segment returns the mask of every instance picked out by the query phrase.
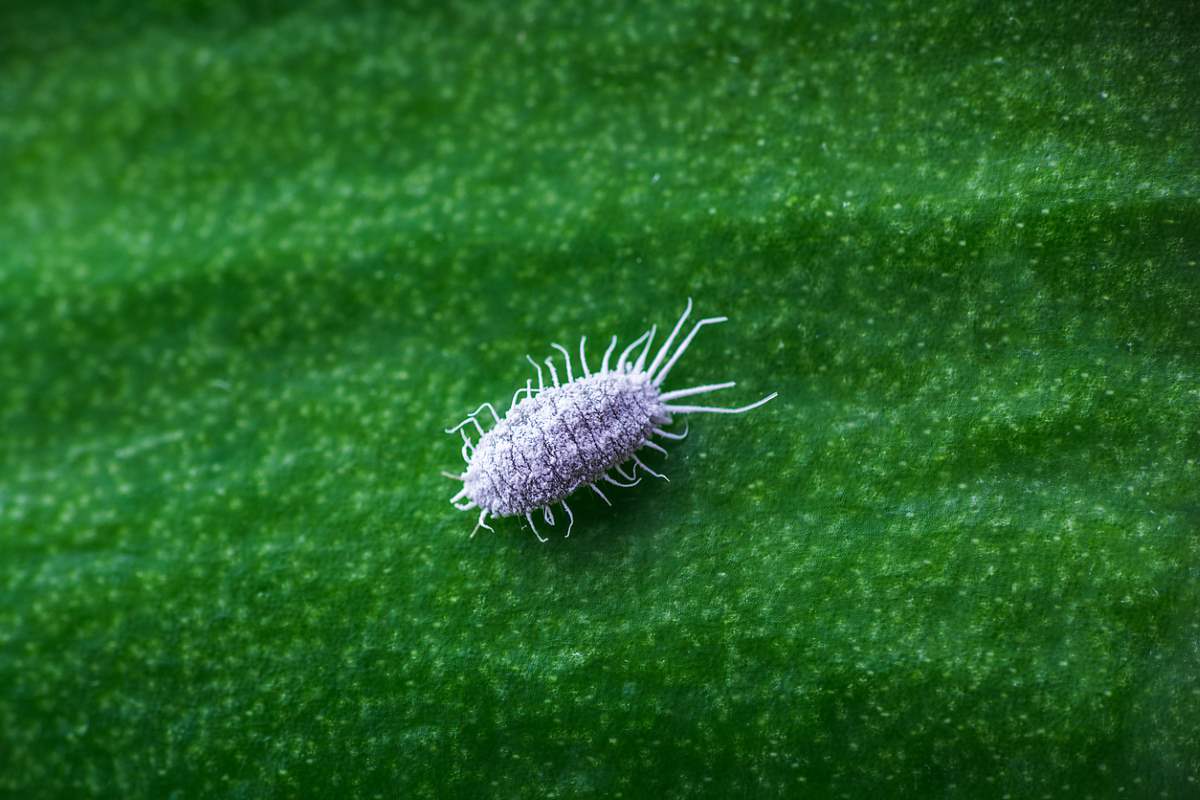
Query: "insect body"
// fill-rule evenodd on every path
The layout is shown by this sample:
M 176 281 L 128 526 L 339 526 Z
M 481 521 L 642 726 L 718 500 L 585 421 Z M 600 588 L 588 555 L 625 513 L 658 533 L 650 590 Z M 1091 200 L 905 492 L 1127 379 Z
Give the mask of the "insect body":
M 568 537 L 574 520 L 566 499 L 584 485 L 612 505 L 597 484 L 602 481 L 624 488 L 638 484 L 637 470 L 667 480 L 640 460 L 636 452 L 645 447 L 667 454 L 651 437 L 678 440 L 687 436 L 663 430 L 678 413 L 743 413 L 770 401 L 776 393 L 744 407 L 730 409 L 676 404 L 672 401 L 734 386 L 734 381 L 663 392 L 661 384 L 703 326 L 725 321 L 724 316 L 699 320 L 675 350 L 671 349 L 692 309 L 690 298 L 686 309 L 651 362 L 646 364 L 656 331 L 653 327 L 625 348 L 611 369 L 609 364 L 618 340 L 613 336 L 598 372 L 591 372 L 585 356 L 586 336 L 580 340 L 579 359 L 583 375 L 574 377 L 569 352 L 559 344 L 551 345 L 561 352 L 566 362 L 566 382 L 561 384 L 552 359 L 546 359 L 553 385 L 546 386 L 541 366 L 527 357 L 537 371 L 537 389 L 529 379 L 515 394 L 503 420 L 489 402 L 485 403 L 448 433 L 460 431 L 464 441 L 462 452 L 468 468 L 460 475 L 443 473 L 465 485 L 450 501 L 461 510 L 481 509 L 472 537 L 492 517 L 524 516 L 538 539 L 546 542 L 534 525 L 532 513 L 541 510 L 545 523 L 555 525 L 551 506 L 559 503 L 568 517 Z M 497 424 L 485 433 L 476 415 L 487 408 Z M 473 423 L 480 437 L 473 443 L 464 428 Z M 632 459 L 631 475 L 621 465 Z M 614 470 L 625 482 L 608 474 Z

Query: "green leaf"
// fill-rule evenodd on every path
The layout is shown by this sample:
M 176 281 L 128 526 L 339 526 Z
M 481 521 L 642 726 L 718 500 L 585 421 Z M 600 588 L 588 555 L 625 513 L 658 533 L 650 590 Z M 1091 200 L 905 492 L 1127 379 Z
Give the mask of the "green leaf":
M 1200 781 L 1200 388 L 1200 23 L 1182 4 L 674 3 L 287 4 L 268 2 L 13 2 L 0 11 L 0 794 L 17 797 L 370 796 L 1186 797 Z M 705 330 L 671 375 L 671 387 L 736 379 L 720 400 L 734 406 L 778 390 L 779 399 L 745 416 L 693 418 L 690 438 L 650 461 L 672 479 L 578 500 L 573 536 L 542 545 L 514 518 L 468 539 L 475 518 L 448 505 L 461 442 L 441 432 L 485 400 L 503 408 L 553 341 L 600 343 L 672 323 L 690 295 L 702 315 L 728 314 L 732 322 Z

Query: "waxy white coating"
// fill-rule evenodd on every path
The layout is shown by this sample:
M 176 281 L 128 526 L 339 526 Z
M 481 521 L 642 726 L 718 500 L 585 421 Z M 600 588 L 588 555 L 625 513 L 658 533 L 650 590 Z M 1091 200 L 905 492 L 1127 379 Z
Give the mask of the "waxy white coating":
M 748 406 L 733 408 L 675 405 L 670 401 L 731 387 L 733 381 L 664 392 L 660 385 L 703 326 L 725 321 L 724 316 L 699 320 L 674 352 L 672 347 L 693 306 L 689 298 L 686 309 L 653 360 L 646 366 L 655 331 L 653 327 L 626 347 L 612 370 L 608 366 L 617 341 L 614 335 L 597 373 L 592 373 L 586 359 L 586 336 L 580 341 L 579 356 L 582 378 L 574 379 L 570 354 L 560 344 L 552 344 L 565 358 L 566 382 L 561 384 L 552 359 L 545 360 L 554 386 L 545 385 L 541 366 L 529 359 L 537 371 L 538 389 L 530 381 L 515 393 L 509 411 L 502 420 L 491 403 L 485 403 L 449 432 L 461 431 L 466 472 L 460 474 L 442 473 L 464 485 L 450 500 L 459 510 L 481 510 L 472 537 L 491 517 L 524 516 L 538 539 L 545 542 L 533 523 L 532 512 L 540 510 L 546 523 L 555 525 L 551 506 L 559 503 L 569 518 L 567 537 L 574 520 L 566 499 L 584 485 L 612 505 L 597 484 L 601 481 L 627 488 L 638 483 L 637 469 L 666 480 L 640 460 L 636 452 L 645 447 L 667 454 L 651 437 L 678 440 L 687 436 L 668 432 L 659 427 L 670 424 L 675 413 L 743 413 L 774 399 L 774 393 Z M 486 433 L 476 416 L 487 407 L 497 425 Z M 472 442 L 464 426 L 473 424 L 481 437 Z M 628 360 L 638 345 L 644 345 L 636 360 Z M 632 459 L 631 475 L 620 465 Z M 618 482 L 608 471 L 616 471 L 627 483 Z
M 498 425 L 479 439 L 465 476 L 466 497 L 494 516 L 517 516 L 562 501 L 580 487 L 601 480 L 610 469 L 626 461 L 648 441 L 656 425 L 669 423 L 670 418 L 659 392 L 645 373 L 631 374 L 608 373 L 580 379 L 521 400 Z

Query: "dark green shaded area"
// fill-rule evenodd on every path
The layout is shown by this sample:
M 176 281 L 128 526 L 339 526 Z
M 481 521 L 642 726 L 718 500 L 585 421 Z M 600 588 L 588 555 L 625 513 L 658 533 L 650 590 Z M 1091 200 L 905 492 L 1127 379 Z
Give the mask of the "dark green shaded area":
M 0 793 L 16 796 L 445 796 L 1188 797 L 1200 790 L 1200 80 L 1200 25 L 1184 4 L 979 4 L 565 4 L 5 3 L 0 22 Z M 594 360 L 608 336 L 671 323 L 688 297 L 732 323 L 706 330 L 671 376 L 672 387 L 736 378 L 729 405 L 778 389 L 780 399 L 748 416 L 694 418 L 691 437 L 651 463 L 673 479 L 578 502 L 574 535 L 541 546 L 513 520 L 468 540 L 472 519 L 447 506 L 459 446 L 440 431 L 484 400 L 503 405 L 527 377 L 523 356 L 588 334 Z

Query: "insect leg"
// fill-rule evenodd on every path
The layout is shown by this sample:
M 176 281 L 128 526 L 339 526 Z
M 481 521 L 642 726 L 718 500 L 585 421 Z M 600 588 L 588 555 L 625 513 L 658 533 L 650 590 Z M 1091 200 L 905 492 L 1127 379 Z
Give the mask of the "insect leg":
M 669 478 L 662 474 L 656 472 L 647 466 L 633 454 L 632 458 L 636 463 L 639 466 L 645 471 L 653 476 L 669 482 Z
M 569 519 L 568 531 L 566 533 L 564 537 L 565 538 L 569 537 L 571 530 L 573 526 L 573 514 L 569 508 L 564 499 L 561 504 Z
M 470 440 L 465 430 L 460 432 L 462 435 L 464 443 L 462 449 L 463 460 L 469 463 L 474 452 L 474 445 Z
M 527 386 L 525 387 L 518 388 L 514 394 L 512 399 L 510 403 L 510 410 L 518 404 L 518 396 L 524 393 L 529 394 L 530 390 L 527 383 Z
M 602 479 L 616 486 L 623 488 L 630 488 L 637 485 L 641 479 L 637 479 L 627 484 L 620 483 L 607 474 L 601 475 Z
M 649 440 L 643 441 L 643 446 L 648 447 L 662 453 L 664 457 L 668 457 L 668 452 L 662 447 L 656 443 Z
M 474 416 L 469 416 L 457 425 L 444 431 L 447 433 L 452 433 L 458 431 L 469 423 L 474 424 L 481 436 L 485 433 Z
M 470 535 L 472 539 L 480 527 L 482 527 L 490 531 L 494 532 L 493 528 L 486 524 L 487 509 L 483 509 L 480 515 L 477 523 Z
M 599 495 L 604 502 L 611 507 L 612 504 L 600 489 L 593 483 L 588 485 L 595 493 Z
M 636 476 L 627 474 L 619 464 L 613 467 L 621 476 L 627 480 L 632 481 L 636 481 Z
M 531 512 L 527 512 L 525 516 L 532 530 L 539 541 L 540 542 L 544 543 L 548 541 L 548 539 L 541 536 L 536 529 L 532 520 Z
M 502 421 L 492 403 L 484 402 L 472 415 L 478 414 L 483 408 L 487 408 L 492 415 L 496 423 L 498 424 Z
M 667 432 L 659 428 L 652 429 L 653 433 L 670 440 L 682 440 L 687 437 L 689 428 L 685 421 L 685 428 L 683 434 L 675 434 Z

